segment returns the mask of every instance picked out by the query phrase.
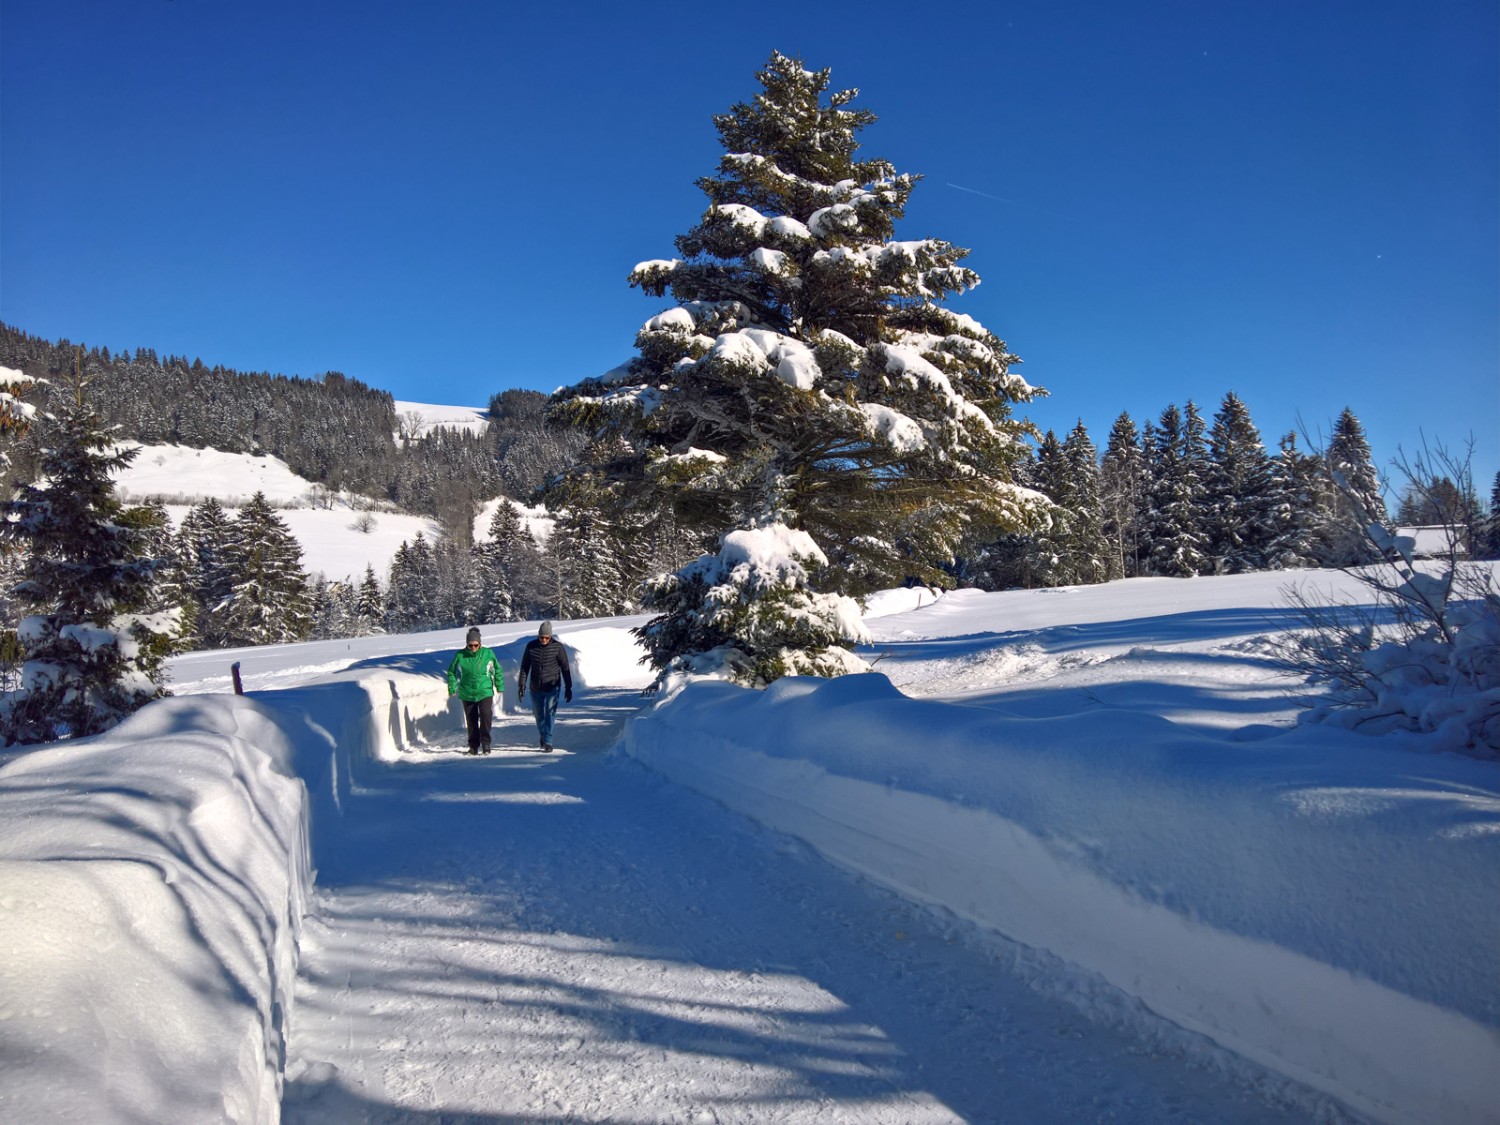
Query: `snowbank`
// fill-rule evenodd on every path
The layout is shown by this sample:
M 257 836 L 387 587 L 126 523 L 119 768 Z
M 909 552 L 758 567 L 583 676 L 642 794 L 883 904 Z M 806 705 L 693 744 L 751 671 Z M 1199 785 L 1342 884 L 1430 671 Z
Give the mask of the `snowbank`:
M 1416 1124 L 1500 1121 L 1495 1074 L 1500 1074 L 1500 808 L 1493 766 L 1446 756 L 1420 757 L 1340 731 L 1300 730 L 1247 743 L 1203 737 L 1156 716 L 1104 710 L 1062 718 L 1023 719 L 991 710 L 907 699 L 880 674 L 832 680 L 786 679 L 761 692 L 702 682 L 628 723 L 623 748 L 643 762 L 780 831 L 801 837 L 832 859 L 914 899 L 935 905 L 1097 974 L 1167 1018 L 1266 1066 L 1331 1094 L 1378 1120 Z
M 279 1116 L 282 1059 L 296 965 L 296 941 L 310 878 L 303 785 L 293 776 L 293 735 L 279 714 L 254 701 L 230 696 L 160 701 L 105 736 L 23 755 L 0 771 L 0 944 L 6 950 L 0 980 L 0 1055 L 7 1061 L 1 1101 L 7 1121 L 166 1122 L 272 1122 Z
M 395 659 L 383 667 L 345 671 L 312 685 L 255 696 L 203 695 L 159 700 L 104 736 L 18 755 L 0 771 L 0 948 L 0 1056 L 6 1063 L 0 1103 L 7 1121 L 270 1123 L 278 1120 L 300 924 L 312 880 L 309 832 L 336 832 L 347 793 L 368 766 L 461 721 L 431 669 L 407 670 Z M 432 665 L 442 653 L 404 659 Z

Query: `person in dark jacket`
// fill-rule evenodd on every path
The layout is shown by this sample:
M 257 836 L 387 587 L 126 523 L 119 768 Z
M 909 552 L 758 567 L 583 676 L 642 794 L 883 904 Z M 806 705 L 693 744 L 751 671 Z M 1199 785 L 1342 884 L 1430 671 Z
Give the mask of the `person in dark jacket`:
M 552 733 L 560 692 L 568 703 L 572 698 L 571 673 L 566 649 L 553 638 L 552 622 L 541 623 L 538 636 L 527 644 L 523 652 L 519 670 L 518 699 L 523 702 L 529 689 L 532 699 L 532 708 L 537 724 L 541 751 L 552 753 Z
M 493 652 L 482 644 L 479 628 L 471 628 L 467 631 L 465 648 L 454 655 L 447 670 L 449 696 L 457 694 L 462 702 L 468 736 L 468 754 L 491 754 L 491 736 L 494 694 L 503 690 L 504 683 L 503 672 Z

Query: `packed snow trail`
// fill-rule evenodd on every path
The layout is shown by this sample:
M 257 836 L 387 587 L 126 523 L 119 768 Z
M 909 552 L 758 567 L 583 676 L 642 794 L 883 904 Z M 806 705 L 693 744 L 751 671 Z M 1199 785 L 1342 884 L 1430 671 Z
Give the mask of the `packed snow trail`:
M 633 691 L 590 691 L 561 713 L 559 755 L 534 754 L 530 717 L 497 717 L 494 756 L 462 755 L 460 731 L 449 745 L 388 767 L 379 786 L 358 792 L 334 854 L 319 855 L 316 915 L 308 920 L 288 1058 L 284 1121 L 300 1123 L 616 1122 L 848 1122 L 911 1125 L 933 1122 L 1256 1122 L 1308 1119 L 1213 1069 L 1148 1045 L 1127 1032 L 1091 1023 L 1072 1005 L 1026 986 L 1014 952 L 840 871 L 800 846 L 606 751 L 640 697 Z

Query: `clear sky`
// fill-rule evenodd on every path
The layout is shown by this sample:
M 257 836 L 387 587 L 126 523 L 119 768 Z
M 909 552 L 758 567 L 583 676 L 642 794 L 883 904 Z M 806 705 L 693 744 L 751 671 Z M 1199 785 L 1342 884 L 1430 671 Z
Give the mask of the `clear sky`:
M 623 362 L 639 325 L 664 305 L 624 284 L 635 262 L 666 256 L 705 206 L 693 180 L 714 170 L 721 152 L 709 118 L 757 92 L 754 74 L 775 48 L 856 87 L 881 121 L 865 132 L 863 153 L 922 176 L 898 238 L 939 237 L 968 248 L 983 285 L 957 301 L 1026 361 L 1018 371 L 1053 395 L 1025 412 L 1043 428 L 1068 429 L 1081 417 L 1100 447 L 1122 409 L 1139 422 L 1191 397 L 1210 416 L 1230 389 L 1247 402 L 1268 444 L 1298 423 L 1317 435 L 1348 404 L 1364 422 L 1379 464 L 1427 439 L 1476 440 L 1476 483 L 1487 498 L 1500 457 L 1500 16 L 1495 0 L 986 0 L 980 3 L 527 4 L 472 0 L 0 0 L 0 320 L 37 335 L 308 377 L 337 369 L 408 400 L 480 405 L 508 386 L 549 390 Z

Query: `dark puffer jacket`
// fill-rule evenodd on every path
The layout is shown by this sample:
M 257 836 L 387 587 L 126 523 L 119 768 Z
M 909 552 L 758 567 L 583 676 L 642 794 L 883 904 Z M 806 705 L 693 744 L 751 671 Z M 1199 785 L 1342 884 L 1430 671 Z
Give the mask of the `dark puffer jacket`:
M 569 694 L 572 690 L 571 673 L 567 652 L 561 643 L 555 639 L 545 644 L 535 637 L 525 647 L 519 669 L 519 685 L 522 690 L 539 691 L 552 691 L 561 682 Z

